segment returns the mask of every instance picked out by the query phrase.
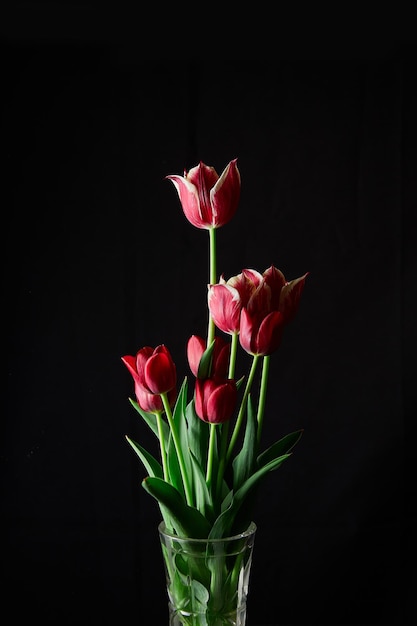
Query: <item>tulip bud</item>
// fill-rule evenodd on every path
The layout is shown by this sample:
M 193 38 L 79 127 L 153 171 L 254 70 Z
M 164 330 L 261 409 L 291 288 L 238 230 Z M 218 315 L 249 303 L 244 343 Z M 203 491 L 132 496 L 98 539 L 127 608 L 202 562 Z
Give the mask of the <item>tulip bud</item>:
M 135 382 L 135 392 L 138 403 L 144 411 L 151 412 L 157 412 L 162 411 L 163 406 L 160 394 L 167 392 L 170 405 L 174 404 L 176 397 L 176 367 L 168 350 L 165 346 L 161 345 L 154 349 L 148 346 L 141 349 L 137 352 L 136 356 L 127 355 L 121 358 L 130 372 Z
M 232 416 L 236 406 L 237 396 L 237 389 L 235 381 L 231 379 L 210 378 L 206 379 L 197 379 L 195 389 L 195 409 L 199 418 L 206 422 L 217 424 L 228 421 Z

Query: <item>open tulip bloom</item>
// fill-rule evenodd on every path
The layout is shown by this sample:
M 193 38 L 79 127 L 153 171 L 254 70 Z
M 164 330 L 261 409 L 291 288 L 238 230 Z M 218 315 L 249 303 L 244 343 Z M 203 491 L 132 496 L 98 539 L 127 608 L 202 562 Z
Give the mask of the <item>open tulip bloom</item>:
M 263 445 L 262 436 L 270 358 L 279 348 L 284 330 L 296 314 L 307 275 L 288 281 L 280 270 L 273 265 L 261 272 L 248 267 L 226 280 L 223 273 L 218 279 L 216 267 L 216 231 L 232 219 L 237 209 L 240 195 L 240 176 L 236 159 L 230 162 L 219 177 L 215 169 L 201 162 L 183 176 L 175 175 L 167 176 L 176 189 L 185 217 L 195 228 L 207 230 L 209 234 L 209 275 L 206 306 L 208 320 L 206 337 L 191 334 L 186 349 L 191 381 L 186 377 L 178 387 L 175 363 L 166 345 L 141 347 L 134 355 L 123 356 L 122 360 L 133 378 L 135 397 L 129 401 L 158 439 L 157 453 L 152 454 L 129 436 L 127 440 L 141 461 L 147 474 L 142 483 L 143 487 L 158 502 L 163 520 L 169 532 L 184 537 L 218 539 L 244 532 L 252 521 L 256 494 L 261 480 L 270 472 L 276 470 L 292 453 L 292 449 L 302 436 L 302 429 L 290 433 L 268 446 Z M 236 378 L 236 364 L 239 351 L 246 353 L 250 364 L 247 375 Z

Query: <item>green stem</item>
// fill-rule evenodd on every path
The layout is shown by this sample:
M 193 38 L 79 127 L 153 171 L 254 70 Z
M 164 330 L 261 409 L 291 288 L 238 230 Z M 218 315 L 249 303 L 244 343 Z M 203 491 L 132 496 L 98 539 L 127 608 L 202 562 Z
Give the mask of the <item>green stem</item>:
M 160 444 L 160 448 L 161 458 L 163 469 L 163 476 L 165 481 L 168 482 L 168 475 L 169 477 L 168 471 L 166 451 L 165 446 L 165 442 L 162 427 L 162 417 L 160 412 L 155 413 L 156 417 L 158 432 L 158 436 Z
M 258 449 L 260 445 L 262 429 L 263 425 L 263 421 L 265 409 L 267 386 L 269 370 L 270 359 L 270 355 L 263 356 L 261 383 L 258 406 L 257 417 L 257 443 Z
M 226 462 L 226 452 L 230 422 L 229 420 L 221 425 L 220 452 L 216 488 L 216 500 L 221 491 L 221 487 L 224 475 Z M 236 359 L 238 344 L 238 333 L 233 333 L 231 339 L 231 350 L 229 364 L 228 378 L 233 380 L 235 373 Z
M 242 423 L 245 412 L 248 397 L 253 381 L 257 365 L 259 359 L 259 355 L 253 355 L 253 359 L 251 367 L 246 386 L 242 400 L 239 412 L 231 439 L 229 445 L 226 458 L 226 464 L 230 461 L 231 454 L 236 443 L 238 436 Z
M 213 467 L 214 455 L 215 451 L 217 434 L 216 433 L 216 424 L 210 424 L 210 434 L 208 455 L 207 464 L 206 481 L 209 491 L 211 490 Z
M 173 418 L 167 394 L 167 392 L 160 394 L 162 399 L 167 419 L 169 424 L 175 447 L 180 468 L 183 483 L 188 506 L 193 506 L 193 501 L 192 494 L 184 460 L 178 435 Z
M 216 252 L 216 228 L 209 228 L 209 255 L 210 257 L 209 284 L 212 285 L 217 284 Z M 215 333 L 215 326 L 212 318 L 209 311 L 208 331 L 207 336 L 207 346 L 210 346 L 214 339 Z
M 239 337 L 238 333 L 233 333 L 231 339 L 231 350 L 229 363 L 229 367 L 228 378 L 233 380 L 235 373 L 236 359 L 238 343 L 238 337 Z

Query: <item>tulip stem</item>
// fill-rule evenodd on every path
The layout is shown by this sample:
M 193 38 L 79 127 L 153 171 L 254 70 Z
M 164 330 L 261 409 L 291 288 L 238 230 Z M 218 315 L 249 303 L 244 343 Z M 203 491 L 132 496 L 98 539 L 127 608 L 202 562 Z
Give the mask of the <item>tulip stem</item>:
M 168 470 L 166 452 L 165 445 L 165 441 L 162 428 L 162 417 L 160 412 L 155 412 L 156 417 L 158 432 L 158 436 L 160 444 L 160 449 L 164 480 L 168 483 Z
M 216 489 L 216 496 L 221 493 L 221 487 L 224 475 L 226 460 L 226 452 L 230 421 L 226 421 L 221 426 L 220 450 Z M 236 357 L 238 345 L 238 333 L 233 333 L 231 337 L 231 348 L 229 364 L 228 378 L 233 380 L 235 373 Z
M 170 428 L 176 451 L 184 487 L 187 504 L 193 507 L 193 501 L 192 494 L 183 456 L 180 442 L 178 436 L 177 430 L 174 422 L 167 394 L 167 392 L 160 394 L 162 399 L 166 415 Z
M 212 227 L 209 230 L 209 284 L 213 285 L 217 283 L 216 250 L 216 229 Z M 209 310 L 208 332 L 207 337 L 207 346 L 210 346 L 214 339 L 215 333 L 215 327 L 214 322 L 211 315 Z
M 248 397 L 253 381 L 259 359 L 259 355 L 253 355 L 253 359 L 251 367 L 247 381 L 239 412 L 232 435 L 229 445 L 227 453 L 226 462 L 229 463 L 232 452 L 237 440 L 238 436 L 242 423 L 245 412 Z
M 233 333 L 231 337 L 231 347 L 229 365 L 228 379 L 232 379 L 234 378 L 236 362 L 236 358 L 238 343 L 238 333 Z
M 210 431 L 209 446 L 207 463 L 206 482 L 209 491 L 211 491 L 212 478 L 213 470 L 213 466 L 215 447 L 217 437 L 216 432 L 216 425 L 212 423 L 210 426 Z
M 264 414 L 265 410 L 266 396 L 267 386 L 269 370 L 270 359 L 270 355 L 265 355 L 263 358 L 262 371 L 260 391 L 259 398 L 257 416 L 257 444 L 259 449 L 261 439 L 261 435 L 262 431 Z

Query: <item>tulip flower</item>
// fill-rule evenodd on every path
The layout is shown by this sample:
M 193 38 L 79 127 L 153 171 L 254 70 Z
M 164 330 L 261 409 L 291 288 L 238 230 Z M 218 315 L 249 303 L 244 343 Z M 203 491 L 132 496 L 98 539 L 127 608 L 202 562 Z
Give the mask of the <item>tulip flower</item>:
M 263 280 L 253 292 L 246 306 L 242 309 L 240 321 L 240 333 L 239 337 L 242 348 L 250 354 L 263 356 L 272 354 L 280 345 L 284 328 L 294 317 L 298 308 L 300 298 L 308 273 L 292 281 L 287 282 L 282 272 L 273 266 L 272 266 L 263 273 Z
M 222 378 L 226 378 L 228 369 L 230 350 L 230 344 L 225 341 L 222 337 L 218 336 L 214 339 L 215 342 L 213 350 L 210 376 L 217 376 Z M 187 346 L 187 356 L 190 368 L 195 377 L 198 377 L 198 372 L 201 359 L 207 347 L 205 339 L 195 335 L 190 337 Z
M 228 421 L 232 416 L 236 406 L 237 396 L 237 388 L 234 379 L 226 379 L 215 377 L 206 379 L 197 379 L 195 389 L 195 409 L 199 418 L 206 422 L 214 424 L 219 424 Z
M 230 221 L 236 212 L 240 196 L 241 181 L 236 158 L 226 166 L 220 177 L 213 166 L 207 166 L 202 162 L 188 171 L 184 171 L 184 176 L 170 175 L 165 178 L 172 181 L 178 193 L 184 214 L 190 223 L 200 229 L 217 229 Z
M 136 356 L 127 355 L 121 358 L 130 372 L 135 382 L 135 393 L 139 404 L 143 410 L 153 412 L 162 410 L 162 402 L 160 396 L 163 393 L 168 393 L 168 399 L 172 405 L 176 398 L 176 367 L 168 350 L 163 344 L 154 349 L 148 346 L 141 349 L 137 352 Z

